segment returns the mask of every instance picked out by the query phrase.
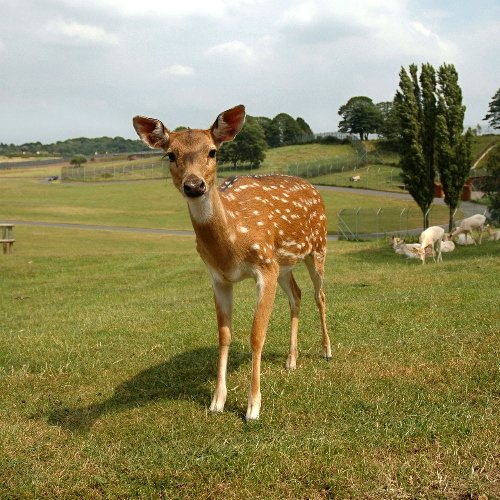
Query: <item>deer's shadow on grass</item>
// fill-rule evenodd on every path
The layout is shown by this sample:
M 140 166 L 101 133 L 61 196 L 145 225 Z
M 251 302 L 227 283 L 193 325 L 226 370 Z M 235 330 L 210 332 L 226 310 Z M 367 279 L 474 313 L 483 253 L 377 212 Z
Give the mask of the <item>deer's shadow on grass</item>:
M 182 353 L 162 363 L 144 370 L 115 388 L 112 396 L 100 402 L 92 403 L 85 407 L 66 408 L 61 405 L 56 405 L 51 408 L 48 415 L 48 424 L 56 425 L 73 432 L 85 432 L 90 430 L 96 421 L 103 414 L 137 407 L 155 401 L 166 399 L 192 401 L 204 406 L 209 405 L 211 398 L 211 390 L 208 382 L 214 382 L 216 377 L 218 357 L 218 347 L 204 347 Z M 239 346 L 232 344 L 228 364 L 228 373 L 236 371 L 240 365 L 249 361 L 251 356 L 243 352 Z

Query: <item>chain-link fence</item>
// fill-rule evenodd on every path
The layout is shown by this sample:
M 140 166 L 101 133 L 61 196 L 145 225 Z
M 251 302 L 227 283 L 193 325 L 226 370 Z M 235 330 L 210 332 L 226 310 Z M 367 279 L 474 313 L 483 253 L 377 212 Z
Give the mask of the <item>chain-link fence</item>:
M 169 167 L 168 163 L 163 162 L 153 163 L 140 165 L 134 164 L 118 166 L 107 166 L 104 164 L 73 166 L 62 167 L 61 176 L 61 180 L 67 180 L 85 182 L 119 181 L 161 179 L 167 178 L 169 173 Z
M 337 232 L 339 239 L 357 240 L 369 238 L 378 238 L 388 235 L 396 235 L 400 237 L 415 236 L 419 235 L 423 229 L 423 213 L 418 207 L 411 206 L 400 209 L 380 207 L 368 208 L 345 208 L 337 212 Z M 427 213 L 428 221 L 428 226 L 443 226 L 447 229 L 449 221 L 449 210 L 447 206 L 433 204 Z M 476 213 L 484 214 L 486 211 L 483 205 L 474 205 Z

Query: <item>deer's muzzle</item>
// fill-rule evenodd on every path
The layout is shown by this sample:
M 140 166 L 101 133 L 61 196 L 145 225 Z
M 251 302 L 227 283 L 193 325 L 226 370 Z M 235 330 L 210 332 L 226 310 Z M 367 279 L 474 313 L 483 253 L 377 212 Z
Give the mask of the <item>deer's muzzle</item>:
M 193 198 L 201 196 L 206 192 L 207 188 L 205 182 L 200 178 L 192 174 L 186 180 L 183 187 L 185 195 Z

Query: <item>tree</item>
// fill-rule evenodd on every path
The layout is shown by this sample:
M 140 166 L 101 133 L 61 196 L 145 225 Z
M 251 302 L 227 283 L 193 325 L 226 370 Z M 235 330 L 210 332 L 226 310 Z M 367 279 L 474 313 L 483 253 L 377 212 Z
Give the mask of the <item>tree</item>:
M 302 133 L 302 135 L 313 135 L 313 132 L 311 128 L 304 119 L 300 118 L 302 117 L 297 117 L 296 121 Z
M 256 163 L 262 162 L 265 158 L 265 153 L 268 147 L 265 137 L 264 131 L 259 122 L 256 118 L 247 115 L 244 126 L 233 141 L 222 144 L 220 157 L 222 161 L 232 161 L 235 165 L 238 161 Z
M 80 154 L 76 154 L 70 161 L 70 164 L 75 165 L 78 167 L 82 166 L 80 165 L 86 163 L 87 159 L 84 155 Z
M 489 175 L 483 179 L 482 188 L 483 192 L 487 195 L 489 199 L 488 203 L 490 216 L 488 218 L 489 222 L 496 225 L 500 225 L 500 145 L 497 145 L 489 154 L 487 159 L 486 166 Z
M 397 118 L 400 124 L 400 166 L 403 172 L 402 177 L 410 193 L 420 208 L 424 216 L 424 228 L 428 227 L 427 213 L 434 199 L 434 183 L 435 175 L 432 134 L 432 122 L 436 112 L 432 105 L 433 101 L 430 94 L 434 95 L 435 87 L 435 73 L 431 66 L 422 67 L 422 89 L 419 83 L 417 66 L 413 64 L 410 68 L 410 76 L 403 67 L 400 72 L 400 88 L 397 92 L 394 101 Z
M 389 140 L 395 140 L 399 138 L 399 131 L 400 127 L 398 119 L 393 101 L 386 101 L 375 104 L 380 111 L 382 116 L 382 120 L 381 124 L 377 130 L 377 134 L 382 137 Z
M 489 104 L 489 111 L 483 120 L 488 120 L 491 127 L 495 129 L 500 129 L 500 89 L 498 89 L 492 99 L 493 99 Z
M 285 113 L 280 113 L 273 118 L 273 122 L 279 132 L 280 145 L 287 143 L 293 143 L 297 142 L 297 139 L 302 135 L 302 131 L 299 125 L 295 119 L 289 115 Z
M 445 195 L 445 202 L 449 208 L 449 230 L 454 229 L 454 214 L 459 205 L 463 188 L 470 175 L 470 170 L 472 166 L 472 148 L 473 134 L 470 128 L 463 136 L 463 126 L 465 111 L 465 107 L 462 103 L 462 92 L 458 82 L 458 73 L 453 65 L 444 64 L 439 68 L 438 73 L 439 88 L 438 93 L 439 99 L 437 109 L 436 126 L 436 162 Z
M 278 125 L 271 119 L 267 117 L 256 117 L 256 119 L 264 131 L 265 139 L 269 147 L 277 147 L 281 145 L 280 132 Z
M 342 132 L 347 132 L 360 135 L 360 140 L 368 139 L 369 133 L 375 133 L 381 126 L 383 122 L 382 113 L 373 102 L 371 99 L 365 96 L 352 97 L 345 105 L 339 107 L 338 114 L 344 118 L 339 123 L 339 130 Z

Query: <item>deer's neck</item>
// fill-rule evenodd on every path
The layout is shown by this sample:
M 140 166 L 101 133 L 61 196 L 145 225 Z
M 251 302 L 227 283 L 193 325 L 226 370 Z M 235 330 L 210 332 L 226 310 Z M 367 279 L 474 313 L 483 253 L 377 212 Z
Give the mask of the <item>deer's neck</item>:
M 212 267 L 219 269 L 223 269 L 232 266 L 237 253 L 235 245 L 236 239 L 236 234 L 234 221 L 228 214 L 223 201 L 216 188 L 213 186 L 207 196 L 203 196 L 202 199 L 188 200 L 188 205 L 191 219 L 197 239 L 197 248 L 204 261 Z

